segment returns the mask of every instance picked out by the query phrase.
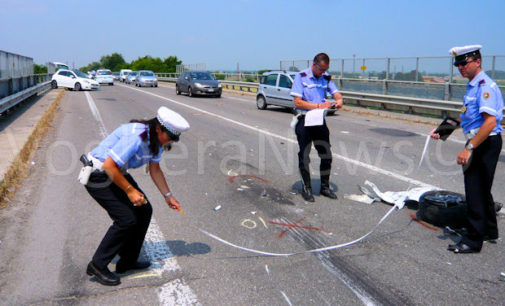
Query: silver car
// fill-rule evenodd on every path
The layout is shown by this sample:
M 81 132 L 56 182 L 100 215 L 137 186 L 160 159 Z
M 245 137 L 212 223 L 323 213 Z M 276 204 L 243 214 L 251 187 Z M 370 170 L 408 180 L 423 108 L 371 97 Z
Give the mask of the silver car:
M 129 72 L 125 82 L 128 84 L 131 84 L 136 81 L 136 76 L 137 78 L 138 72 L 136 71 L 133 71 Z
M 148 70 L 140 70 L 139 72 L 138 70 L 138 75 L 136 76 L 135 85 L 139 87 L 146 86 L 157 87 L 158 85 L 158 80 L 156 76 L 152 71 Z
M 191 71 L 187 72 L 183 72 L 177 80 L 176 83 L 176 94 L 179 95 L 184 92 L 187 92 L 190 97 L 197 95 L 208 96 L 221 97 L 222 91 L 222 87 L 221 83 L 212 76 L 209 72 L 199 71 Z
M 294 98 L 290 94 L 294 80 L 298 72 L 288 71 L 269 71 L 271 72 L 266 72 L 262 75 L 258 89 L 256 100 L 257 108 L 262 110 L 266 109 L 268 105 L 274 105 L 294 109 Z M 334 114 L 335 110 L 328 110 L 328 114 Z

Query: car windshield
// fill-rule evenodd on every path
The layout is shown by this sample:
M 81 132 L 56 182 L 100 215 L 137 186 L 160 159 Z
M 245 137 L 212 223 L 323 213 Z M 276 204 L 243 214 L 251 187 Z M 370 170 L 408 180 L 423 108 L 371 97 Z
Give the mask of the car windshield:
M 129 72 L 129 74 L 127 75 L 131 76 L 135 76 L 139 73 L 137 72 Z
M 142 73 L 141 71 L 140 76 L 154 76 L 154 73 L 153 72 L 145 71 L 143 72 Z
M 104 70 L 102 71 L 98 71 L 98 73 L 96 74 L 101 75 L 112 75 L 112 72 L 108 70 Z
M 192 79 L 201 80 L 214 80 L 214 79 L 210 73 L 202 72 L 191 72 L 190 75 Z
M 118 76 L 119 76 L 119 73 L 118 72 L 114 72 L 113 75 Z
M 89 78 L 87 74 L 84 73 L 79 70 L 73 70 L 73 71 L 78 77 L 83 78 L 87 78 L 87 79 Z

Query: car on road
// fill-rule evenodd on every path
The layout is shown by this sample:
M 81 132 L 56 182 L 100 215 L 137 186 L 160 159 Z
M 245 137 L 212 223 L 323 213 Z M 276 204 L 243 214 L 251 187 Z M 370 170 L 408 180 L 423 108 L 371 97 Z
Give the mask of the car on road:
M 120 78 L 119 80 L 124 83 L 126 82 L 128 75 L 132 70 L 128 69 L 121 69 L 120 72 Z
M 125 82 L 128 84 L 131 84 L 135 82 L 136 80 L 136 76 L 137 78 L 138 72 L 136 71 L 132 71 L 130 72 L 129 72 Z
M 158 80 L 155 74 L 150 70 L 140 70 L 139 69 L 137 77 L 136 75 L 135 85 L 139 87 L 146 86 L 157 87 L 158 85 Z
M 60 87 L 64 87 L 78 91 L 82 89 L 89 89 L 87 90 L 95 89 L 99 89 L 100 86 L 98 82 L 89 78 L 88 75 L 78 70 L 59 69 L 52 77 L 51 86 L 54 89 Z
M 212 76 L 209 72 L 199 71 L 189 71 L 187 72 L 183 72 L 177 80 L 176 83 L 176 94 L 178 95 L 184 92 L 187 93 L 191 97 L 198 95 L 221 97 L 222 91 L 222 87 L 221 83 Z
M 274 105 L 294 109 L 294 101 L 293 96 L 290 95 L 291 89 L 295 78 L 298 72 L 288 71 L 270 71 L 262 74 L 256 97 L 256 104 L 258 109 L 262 110 L 266 109 L 268 105 Z M 336 111 L 335 110 L 331 110 L 327 113 L 332 114 Z
M 112 76 L 114 80 L 119 80 L 120 75 L 119 72 L 114 72 L 113 71 Z
M 101 84 L 105 84 L 114 85 L 114 81 L 111 70 L 105 69 L 99 69 L 101 70 L 97 70 L 95 78 L 96 82 L 97 81 Z

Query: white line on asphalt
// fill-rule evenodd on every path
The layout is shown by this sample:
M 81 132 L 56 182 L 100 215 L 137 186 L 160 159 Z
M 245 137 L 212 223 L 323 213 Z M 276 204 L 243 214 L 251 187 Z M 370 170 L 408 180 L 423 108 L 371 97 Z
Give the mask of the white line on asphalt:
M 212 116 L 246 128 L 254 131 L 286 141 L 294 144 L 298 144 L 296 140 L 289 138 L 251 126 L 235 120 L 192 106 L 183 103 L 175 100 L 158 95 L 153 93 L 130 87 L 124 85 L 124 87 L 157 97 L 164 100 L 169 101 L 178 105 Z M 435 189 L 441 189 L 428 183 L 427 183 L 398 174 L 391 171 L 387 170 L 359 161 L 334 153 L 332 153 L 332 156 L 345 162 L 356 165 L 375 172 L 400 180 L 406 182 L 410 184 L 417 185 L 423 187 L 427 187 Z
M 150 260 L 161 266 L 160 268 L 153 268 L 155 275 L 163 275 L 163 272 L 175 272 L 181 270 L 173 254 L 169 248 L 163 235 L 156 222 L 155 218 L 152 218 L 145 239 L 143 247 Z M 161 305 L 200 305 L 195 295 L 183 279 L 176 279 L 164 284 L 158 294 L 158 297 Z M 100 131 L 106 138 L 107 132 L 97 107 L 89 93 L 85 92 L 88 103 L 92 113 L 99 124 Z
M 288 304 L 288 305 L 292 306 L 292 304 L 287 295 L 282 291 L 280 291 L 284 298 Z

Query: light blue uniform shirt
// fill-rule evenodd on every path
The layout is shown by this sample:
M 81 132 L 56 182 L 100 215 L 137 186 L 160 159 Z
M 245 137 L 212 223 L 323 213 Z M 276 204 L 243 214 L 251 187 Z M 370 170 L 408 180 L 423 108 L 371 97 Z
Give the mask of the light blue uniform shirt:
M 115 161 L 118 166 L 124 170 L 131 168 L 137 168 L 149 162 L 157 163 L 161 162 L 162 148 L 161 145 L 157 156 L 153 156 L 149 148 L 149 140 L 143 141 L 141 134 L 147 130 L 147 139 L 148 137 L 148 126 L 141 123 L 129 123 L 122 125 L 115 130 L 99 144 L 96 148 L 91 151 L 91 155 L 103 162 L 109 156 Z
M 466 111 L 460 115 L 461 121 L 461 126 L 465 134 L 470 132 L 472 130 L 481 127 L 484 121 L 482 114 L 483 112 L 496 117 L 497 124 L 496 125 L 492 132 L 501 134 L 502 130 L 500 123 L 503 117 L 503 113 L 504 103 L 501 91 L 495 82 L 483 71 L 482 71 L 471 80 L 467 85 L 467 89 L 463 103 L 466 108 Z
M 339 92 L 336 86 L 333 81 L 325 79 L 324 76 L 330 76 L 326 71 L 321 77 L 317 78 L 313 75 L 311 68 L 307 68 L 296 75 L 290 94 L 292 96 L 297 97 L 301 97 L 305 101 L 313 103 L 324 103 L 326 95 L 326 91 L 332 95 Z

